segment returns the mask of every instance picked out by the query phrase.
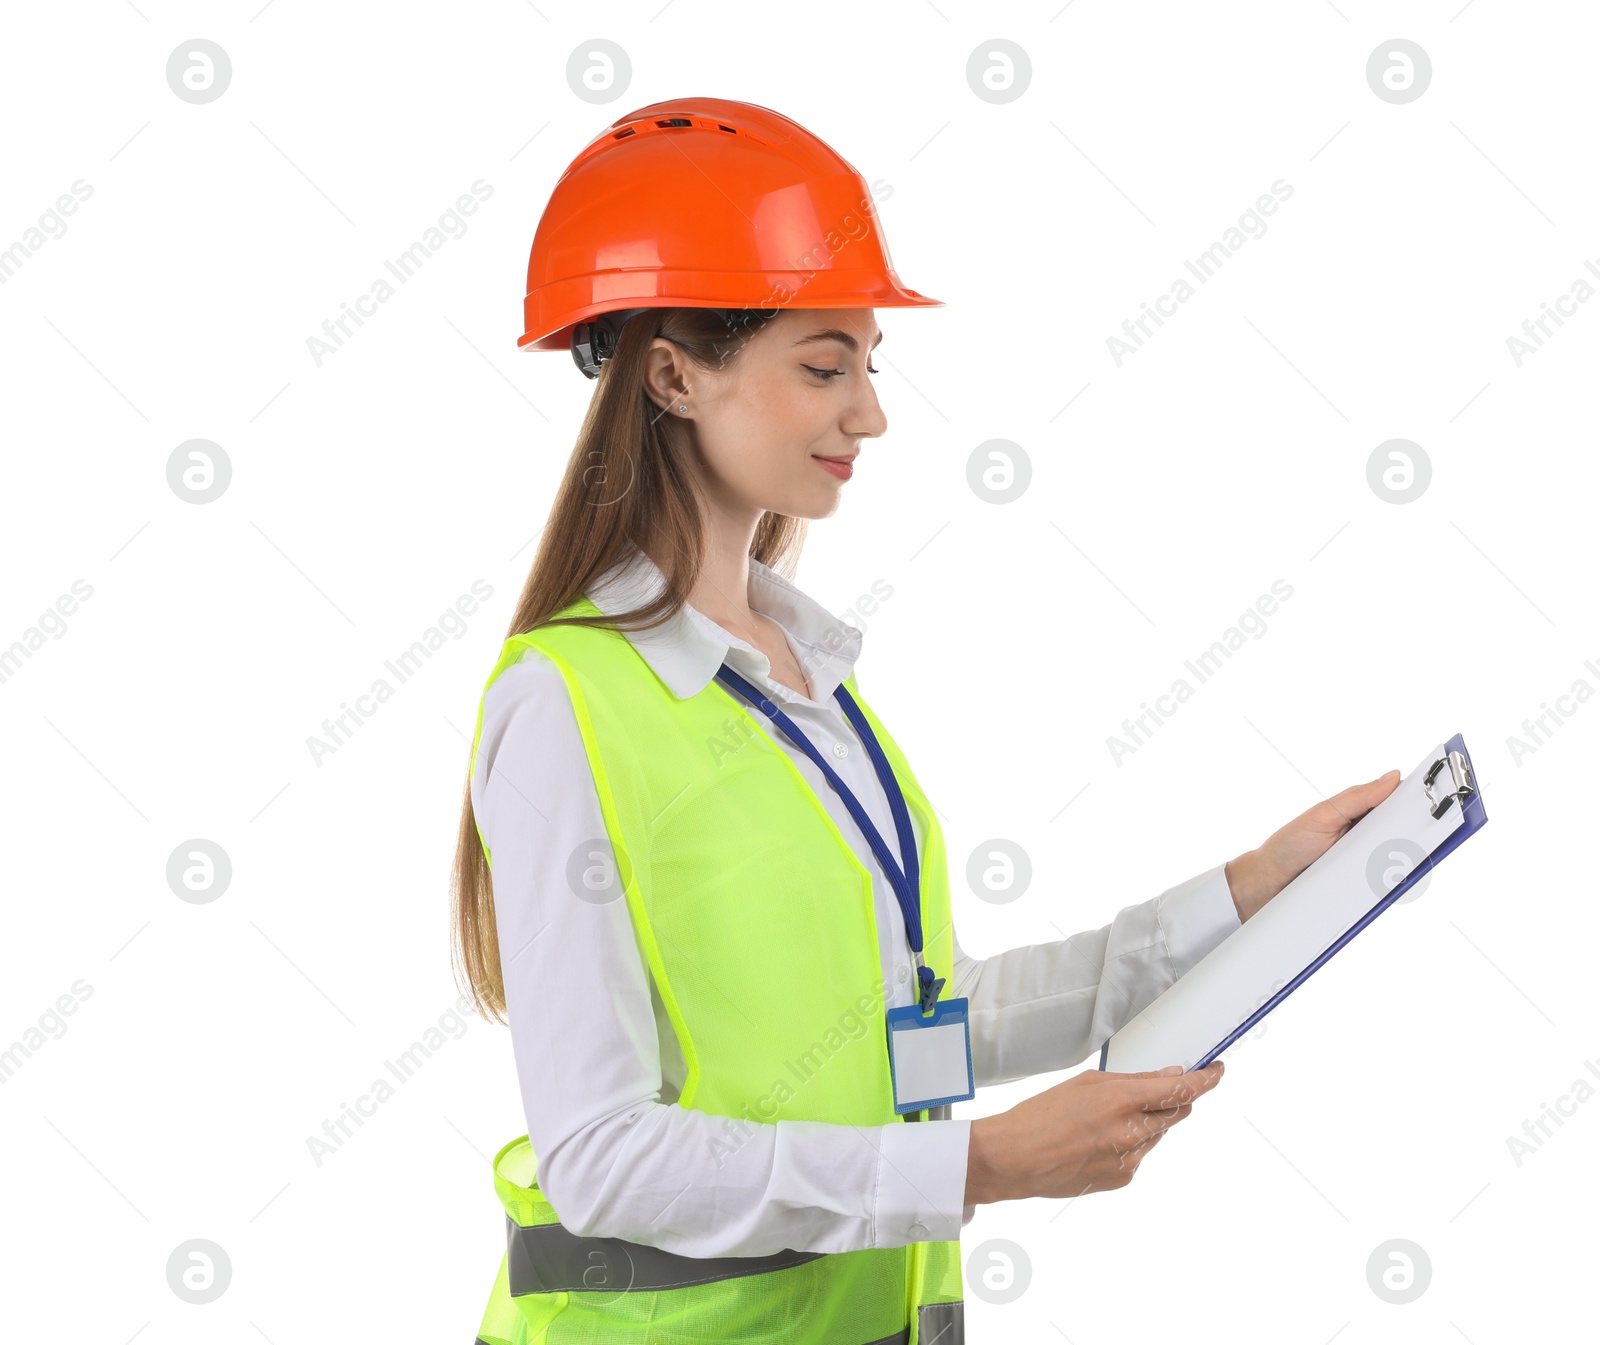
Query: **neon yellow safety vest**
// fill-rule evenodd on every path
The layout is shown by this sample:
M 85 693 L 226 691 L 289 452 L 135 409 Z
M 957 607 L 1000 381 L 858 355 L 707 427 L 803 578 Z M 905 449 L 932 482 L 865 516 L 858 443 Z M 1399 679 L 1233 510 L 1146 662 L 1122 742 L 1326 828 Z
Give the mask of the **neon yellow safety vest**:
M 927 1110 L 901 1118 L 893 1111 L 872 878 L 792 761 L 745 706 L 714 679 L 689 699 L 677 699 L 620 631 L 580 626 L 549 626 L 508 638 L 484 690 L 534 646 L 552 660 L 565 679 L 595 782 L 616 870 L 632 922 L 682 1052 L 686 1074 L 678 1105 L 725 1117 L 730 1152 L 753 1124 L 808 1120 L 867 1127 L 929 1118 Z M 634 1341 L 642 1345 L 961 1345 L 964 1335 L 959 1239 L 837 1253 L 781 1251 L 766 1256 L 696 1259 L 620 1239 L 572 1235 L 537 1186 L 535 1157 L 526 1134 L 498 1151 L 493 1181 L 506 1215 L 508 1244 L 477 1336 L 482 1345 L 569 1345 Z M 926 963 L 950 986 L 952 951 L 946 859 L 938 818 L 889 733 L 864 703 L 861 707 L 922 826 L 921 903 Z M 578 598 L 561 615 L 599 613 L 590 599 Z M 482 729 L 481 699 L 472 756 Z

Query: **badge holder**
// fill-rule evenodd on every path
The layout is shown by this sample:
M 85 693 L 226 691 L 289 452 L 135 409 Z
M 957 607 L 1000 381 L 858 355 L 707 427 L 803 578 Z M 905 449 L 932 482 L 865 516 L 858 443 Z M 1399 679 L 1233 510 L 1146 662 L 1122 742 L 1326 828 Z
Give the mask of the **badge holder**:
M 903 1114 L 975 1097 L 967 998 L 936 1000 L 930 1014 L 924 1014 L 919 1003 L 886 1010 L 886 1023 L 895 1113 Z

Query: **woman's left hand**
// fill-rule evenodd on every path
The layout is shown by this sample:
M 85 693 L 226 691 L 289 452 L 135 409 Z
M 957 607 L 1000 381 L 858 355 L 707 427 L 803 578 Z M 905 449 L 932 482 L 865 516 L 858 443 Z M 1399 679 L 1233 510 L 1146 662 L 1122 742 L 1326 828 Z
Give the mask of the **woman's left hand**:
M 1351 786 L 1307 810 L 1273 833 L 1260 847 L 1230 860 L 1225 866 L 1225 875 L 1241 922 L 1247 920 L 1315 860 L 1368 811 L 1386 798 L 1399 782 L 1399 770 L 1391 770 L 1369 783 Z

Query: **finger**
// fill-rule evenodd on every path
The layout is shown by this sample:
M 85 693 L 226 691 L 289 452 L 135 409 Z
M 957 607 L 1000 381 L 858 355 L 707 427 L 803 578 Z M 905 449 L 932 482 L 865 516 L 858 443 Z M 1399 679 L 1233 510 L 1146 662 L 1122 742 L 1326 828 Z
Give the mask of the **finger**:
M 1180 1065 L 1170 1065 L 1157 1070 L 1126 1073 L 1094 1071 L 1085 1072 L 1096 1074 L 1103 1080 L 1145 1080 L 1177 1076 L 1184 1072 L 1184 1067 Z
M 1116 1149 L 1118 1169 L 1124 1171 L 1136 1168 L 1145 1155 L 1159 1140 L 1164 1131 L 1154 1134 L 1129 1147 Z
M 1111 1143 L 1112 1150 L 1120 1154 L 1134 1151 L 1167 1128 L 1172 1121 L 1152 1114 L 1140 1114 L 1137 1119 L 1129 1118 L 1124 1127 L 1124 1133 Z
M 1399 783 L 1400 771 L 1392 769 L 1372 781 L 1348 787 L 1329 800 L 1348 822 L 1354 822 L 1386 798 Z
M 1163 1131 L 1187 1117 L 1193 1110 L 1194 1102 L 1182 1102 L 1167 1108 L 1154 1108 L 1138 1112 L 1139 1120 L 1137 1124 L 1152 1133 Z
M 1175 1105 L 1190 1102 L 1216 1086 L 1224 1075 L 1224 1066 L 1222 1060 L 1215 1060 L 1202 1069 L 1171 1075 L 1162 1070 L 1154 1079 L 1140 1081 L 1134 1086 L 1139 1089 L 1140 1110 L 1155 1111 L 1168 1109 Z
M 1399 770 L 1391 769 L 1360 788 L 1368 807 L 1374 806 L 1388 796 L 1398 784 L 1401 778 Z
M 1389 796 L 1399 784 L 1401 779 L 1401 771 L 1392 768 L 1376 779 L 1370 787 L 1372 793 L 1371 804 L 1375 806 Z
M 1160 1071 L 1150 1071 L 1137 1074 L 1105 1071 L 1090 1069 L 1073 1076 L 1057 1087 L 1065 1087 L 1069 1084 L 1084 1085 L 1123 1081 L 1137 1079 L 1148 1079 L 1158 1077 Z
M 1137 1119 L 1130 1119 L 1123 1143 L 1123 1148 L 1164 1133 L 1192 1113 L 1193 1103 L 1185 1103 L 1168 1110 L 1142 1112 L 1137 1114 Z
M 1119 1167 L 1129 1167 L 1137 1164 L 1149 1150 L 1157 1144 L 1175 1122 L 1168 1121 L 1151 1128 L 1135 1140 L 1131 1139 L 1125 1144 L 1114 1147 L 1114 1151 L 1119 1155 Z

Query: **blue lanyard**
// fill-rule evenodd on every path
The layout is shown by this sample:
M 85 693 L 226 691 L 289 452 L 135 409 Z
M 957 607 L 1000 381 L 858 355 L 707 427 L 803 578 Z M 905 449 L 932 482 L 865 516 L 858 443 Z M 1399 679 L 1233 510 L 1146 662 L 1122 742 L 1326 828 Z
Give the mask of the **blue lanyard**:
M 898 899 L 918 973 L 921 1010 L 925 1013 L 932 1008 L 944 983 L 923 961 L 923 936 L 920 905 L 919 864 L 914 834 L 901 787 L 856 701 L 841 683 L 833 693 L 865 745 L 888 800 L 905 866 L 896 862 L 888 846 L 858 800 L 796 724 L 773 701 L 724 663 L 714 676 L 756 705 L 816 764 L 861 829 Z

